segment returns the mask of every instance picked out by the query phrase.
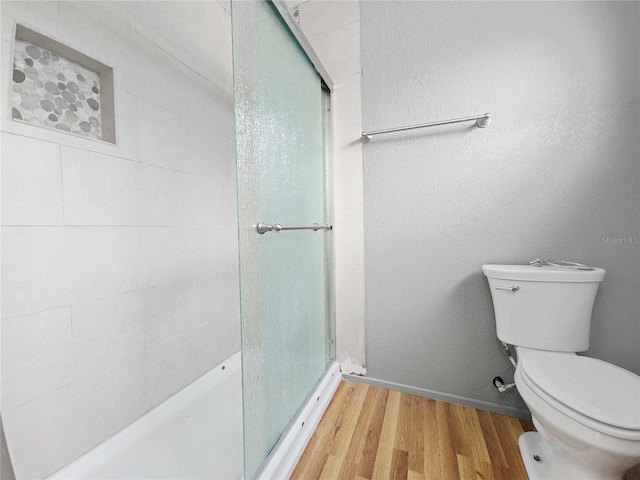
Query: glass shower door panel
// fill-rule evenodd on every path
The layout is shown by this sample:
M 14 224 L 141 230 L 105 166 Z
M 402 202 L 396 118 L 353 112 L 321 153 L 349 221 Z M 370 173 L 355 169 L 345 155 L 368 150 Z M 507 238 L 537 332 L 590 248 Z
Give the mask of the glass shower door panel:
M 238 185 L 245 448 L 245 477 L 252 478 L 325 371 L 327 344 L 327 265 L 326 256 L 331 231 L 296 230 L 258 234 L 255 225 L 260 221 L 270 224 L 325 224 L 328 220 L 325 191 L 326 172 L 323 151 L 323 94 L 320 78 L 273 5 L 265 1 L 240 2 L 232 5 Z

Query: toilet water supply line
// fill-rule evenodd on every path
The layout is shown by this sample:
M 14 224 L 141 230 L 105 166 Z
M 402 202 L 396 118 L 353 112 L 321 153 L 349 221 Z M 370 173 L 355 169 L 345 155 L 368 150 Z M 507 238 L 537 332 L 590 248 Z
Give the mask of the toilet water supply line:
M 514 388 L 516 385 L 515 383 L 505 384 L 503 379 L 499 376 L 495 376 L 493 380 L 493 385 L 497 388 L 499 392 L 503 393 L 510 389 Z M 510 348 L 512 346 L 502 341 L 502 343 L 508 353 L 508 357 L 514 368 L 517 368 L 517 363 L 512 354 Z
M 506 350 L 508 354 L 508 358 L 512 364 L 514 368 L 517 368 L 517 363 L 513 356 L 511 352 L 511 345 L 504 342 L 502 342 L 502 343 Z

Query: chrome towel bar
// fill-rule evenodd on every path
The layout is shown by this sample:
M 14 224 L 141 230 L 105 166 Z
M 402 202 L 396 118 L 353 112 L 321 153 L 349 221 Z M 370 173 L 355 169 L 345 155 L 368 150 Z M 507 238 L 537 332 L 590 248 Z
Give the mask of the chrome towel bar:
M 263 223 L 265 222 L 260 222 L 256 225 L 256 229 L 259 234 L 263 234 L 267 232 L 274 231 L 278 232 L 288 230 L 312 230 L 316 231 L 321 230 L 332 230 L 332 225 L 321 225 L 317 224 L 307 225 L 288 225 L 274 224 L 274 225 Z
M 371 141 L 373 136 L 376 135 L 402 131 L 430 127 L 463 122 L 474 121 L 479 128 L 484 128 L 489 125 L 491 118 L 491 114 L 487 113 L 483 115 L 467 117 L 449 120 L 440 121 L 395 128 L 367 132 L 363 132 L 361 139 L 362 143 L 367 143 Z

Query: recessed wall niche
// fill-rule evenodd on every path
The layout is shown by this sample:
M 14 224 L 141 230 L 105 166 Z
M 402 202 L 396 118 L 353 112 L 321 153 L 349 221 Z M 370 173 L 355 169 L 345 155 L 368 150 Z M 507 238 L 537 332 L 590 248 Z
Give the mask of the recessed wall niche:
M 16 28 L 13 55 L 13 69 L 11 100 L 12 120 L 54 129 L 81 136 L 113 143 L 116 141 L 115 128 L 113 71 L 111 67 L 37 32 L 18 24 Z

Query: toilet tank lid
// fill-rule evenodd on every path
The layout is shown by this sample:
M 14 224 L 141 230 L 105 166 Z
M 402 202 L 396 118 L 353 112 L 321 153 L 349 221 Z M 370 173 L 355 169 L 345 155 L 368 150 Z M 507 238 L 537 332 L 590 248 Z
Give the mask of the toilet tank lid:
M 633 430 L 640 430 L 640 376 L 617 366 L 595 358 L 554 352 L 532 352 L 523 356 L 520 366 L 531 381 L 547 394 L 574 410 L 590 418 L 611 426 Z
M 546 265 L 541 266 L 521 265 L 503 265 L 491 264 L 482 266 L 483 273 L 486 277 L 508 280 L 513 280 L 545 282 L 574 282 L 579 283 L 598 282 L 602 281 L 606 273 L 604 269 L 595 267 L 594 270 L 572 270 L 564 268 Z

